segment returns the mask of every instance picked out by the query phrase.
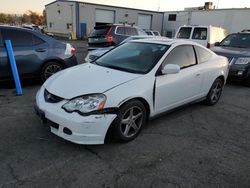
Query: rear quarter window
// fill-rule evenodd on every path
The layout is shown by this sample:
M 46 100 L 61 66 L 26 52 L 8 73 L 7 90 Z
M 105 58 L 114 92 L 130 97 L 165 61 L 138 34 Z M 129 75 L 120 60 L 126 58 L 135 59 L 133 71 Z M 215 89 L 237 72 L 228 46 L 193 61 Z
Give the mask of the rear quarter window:
M 180 29 L 177 35 L 177 38 L 185 39 L 189 39 L 190 37 L 190 36 L 192 29 L 191 27 L 184 27 L 180 28 Z
M 212 54 L 208 51 L 198 46 L 194 46 L 196 53 L 199 64 L 204 63 L 210 60 L 212 56 Z
M 126 35 L 125 27 L 117 27 L 116 32 L 116 34 L 122 35 Z
M 193 35 L 192 34 L 192 39 L 199 40 L 206 40 L 207 38 L 207 28 L 194 28 Z
M 134 28 L 130 27 L 126 27 L 125 30 L 125 34 L 130 36 L 137 35 L 137 30 Z
M 2 29 L 2 32 L 1 30 L 3 40 L 11 40 L 13 46 L 16 47 L 27 46 L 31 46 L 33 45 L 32 40 L 32 34 L 30 32 L 18 30 L 12 29 Z
M 33 41 L 33 45 L 38 45 L 43 43 L 46 41 L 44 41 L 39 37 L 35 35 L 32 35 Z

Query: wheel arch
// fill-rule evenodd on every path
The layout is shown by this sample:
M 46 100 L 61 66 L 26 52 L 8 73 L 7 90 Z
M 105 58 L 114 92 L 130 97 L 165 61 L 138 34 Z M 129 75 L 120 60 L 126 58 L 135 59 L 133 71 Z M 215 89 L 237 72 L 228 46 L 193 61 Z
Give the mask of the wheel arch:
M 150 106 L 147 100 L 142 97 L 135 97 L 133 98 L 129 98 L 120 102 L 118 106 L 118 110 L 120 110 L 121 107 L 127 103 L 131 101 L 136 100 L 140 101 L 144 106 L 146 110 L 146 112 L 147 116 L 146 114 L 147 122 L 148 122 L 150 118 L 150 114 L 151 110 L 150 111 Z M 106 133 L 104 141 L 106 142 L 106 141 L 112 134 L 112 132 L 114 125 L 115 118 L 112 123 L 110 125 Z
M 65 68 L 65 64 L 63 60 L 56 58 L 52 58 L 50 59 L 46 59 L 42 64 L 40 68 L 40 72 L 44 66 L 48 63 L 51 62 L 55 62 L 60 64 L 64 67 L 62 68 Z
M 149 103 L 148 102 L 145 98 L 141 97 L 135 97 L 133 98 L 129 98 L 125 100 L 120 103 L 119 102 L 118 109 L 119 109 L 124 105 L 129 102 L 135 100 L 137 100 L 141 102 L 144 106 L 146 110 L 147 116 L 147 120 L 149 119 L 150 115 L 151 112 Z
M 222 75 L 218 76 L 215 80 L 217 79 L 221 79 L 223 83 L 223 86 L 225 84 L 226 80 L 224 75 Z

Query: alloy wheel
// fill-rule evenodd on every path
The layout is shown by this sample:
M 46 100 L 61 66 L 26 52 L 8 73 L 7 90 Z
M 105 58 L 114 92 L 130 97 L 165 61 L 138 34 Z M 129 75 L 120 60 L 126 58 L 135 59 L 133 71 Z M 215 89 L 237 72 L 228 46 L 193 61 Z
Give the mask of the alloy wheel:
M 138 107 L 134 106 L 134 107 L 129 108 L 124 114 L 121 119 L 121 127 L 120 125 L 121 132 L 123 135 L 123 136 L 128 138 L 132 137 L 138 133 L 142 125 L 143 121 L 143 110 Z
M 214 103 L 216 103 L 219 99 L 221 95 L 222 91 L 222 86 L 221 82 L 217 82 L 212 89 L 211 97 L 211 101 Z
M 59 71 L 62 70 L 62 66 L 61 66 L 58 64 L 51 64 L 47 66 L 44 71 L 44 75 L 45 81 L 47 79 L 54 74 Z

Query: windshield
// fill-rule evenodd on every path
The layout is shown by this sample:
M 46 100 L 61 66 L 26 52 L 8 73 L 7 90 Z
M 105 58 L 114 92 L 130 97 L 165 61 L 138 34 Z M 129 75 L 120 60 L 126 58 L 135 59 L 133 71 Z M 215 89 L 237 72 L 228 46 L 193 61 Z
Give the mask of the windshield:
M 243 34 L 237 33 L 239 34 L 232 34 L 227 36 L 220 44 L 220 46 L 230 47 L 245 48 L 250 48 L 250 34 Z
M 157 44 L 147 43 L 133 42 L 129 42 L 121 45 L 112 50 L 98 59 L 95 63 L 98 65 L 127 72 L 142 74 L 145 74 L 151 70 L 170 47 L 169 45 Z

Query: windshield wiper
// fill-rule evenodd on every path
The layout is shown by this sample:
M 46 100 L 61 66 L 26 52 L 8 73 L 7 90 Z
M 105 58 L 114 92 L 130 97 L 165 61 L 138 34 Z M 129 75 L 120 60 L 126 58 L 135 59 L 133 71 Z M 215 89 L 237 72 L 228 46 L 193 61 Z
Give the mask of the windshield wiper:
M 113 69 L 123 71 L 128 72 L 128 70 L 124 68 L 115 66 L 113 65 L 102 65 L 102 66 Z

